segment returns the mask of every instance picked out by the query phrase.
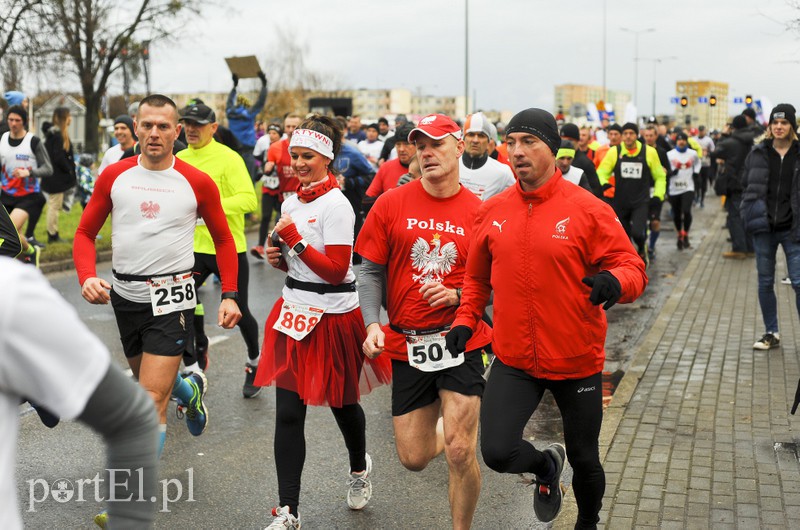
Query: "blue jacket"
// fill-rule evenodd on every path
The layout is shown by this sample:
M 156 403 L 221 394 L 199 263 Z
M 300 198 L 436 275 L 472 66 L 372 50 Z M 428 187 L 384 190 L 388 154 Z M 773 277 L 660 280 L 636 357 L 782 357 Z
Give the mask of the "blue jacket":
M 343 143 L 339 154 L 333 162 L 333 168 L 345 177 L 345 190 L 356 190 L 362 195 L 369 186 L 374 176 L 374 170 L 367 160 L 358 149 L 347 143 Z
M 742 195 L 741 214 L 747 231 L 752 234 L 764 233 L 772 231 L 768 207 L 768 193 L 770 180 L 779 179 L 781 175 L 771 174 L 769 166 L 769 150 L 772 144 L 767 141 L 762 141 L 755 146 L 745 159 L 743 179 L 744 191 Z M 800 175 L 800 142 L 795 141 L 791 148 L 797 151 L 791 186 L 788 192 L 792 213 L 791 234 L 794 241 L 800 242 L 800 187 L 799 183 Z
M 262 111 L 266 101 L 267 95 L 267 87 L 263 84 L 257 100 L 253 106 L 249 108 L 243 105 L 236 105 L 237 93 L 236 86 L 232 89 L 228 97 L 226 107 L 226 114 L 229 124 L 229 128 L 234 135 L 244 148 L 251 151 L 256 142 L 255 125 L 255 118 Z

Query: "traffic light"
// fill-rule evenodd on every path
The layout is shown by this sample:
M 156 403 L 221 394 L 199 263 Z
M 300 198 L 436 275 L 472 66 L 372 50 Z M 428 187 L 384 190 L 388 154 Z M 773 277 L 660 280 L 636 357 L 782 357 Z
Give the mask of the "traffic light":
M 753 104 L 753 97 L 750 95 L 746 95 L 744 100 L 745 104 L 749 107 Z
M 716 96 L 712 95 L 709 98 L 709 105 L 712 107 L 716 106 L 717 102 L 717 100 Z
M 682 96 L 680 99 L 680 106 L 683 107 L 687 107 L 689 102 L 688 98 L 686 96 Z

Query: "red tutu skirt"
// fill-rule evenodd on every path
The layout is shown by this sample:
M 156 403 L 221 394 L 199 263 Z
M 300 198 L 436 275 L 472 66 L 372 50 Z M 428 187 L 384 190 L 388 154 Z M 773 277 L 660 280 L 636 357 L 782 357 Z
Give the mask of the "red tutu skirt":
M 324 314 L 312 332 L 299 341 L 272 328 L 278 318 L 284 301 L 281 296 L 276 302 L 267 318 L 262 353 L 255 380 L 256 386 L 275 386 L 297 393 L 306 405 L 339 407 L 357 403 L 362 395 L 369 393 L 372 389 L 391 382 L 391 361 L 386 354 L 372 361 L 362 353 L 362 345 L 366 337 L 366 333 L 360 308 L 343 314 Z

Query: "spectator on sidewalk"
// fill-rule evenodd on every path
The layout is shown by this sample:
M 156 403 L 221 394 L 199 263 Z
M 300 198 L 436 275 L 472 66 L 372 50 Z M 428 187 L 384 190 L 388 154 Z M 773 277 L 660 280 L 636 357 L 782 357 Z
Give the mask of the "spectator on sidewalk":
M 758 350 L 767 350 L 779 347 L 780 341 L 777 314 L 777 301 L 774 289 L 777 246 L 782 246 L 786 256 L 788 272 L 795 292 L 795 303 L 800 314 L 800 210 L 800 191 L 796 182 L 800 175 L 800 145 L 796 131 L 796 110 L 791 104 L 778 104 L 771 112 L 765 139 L 758 143 L 748 155 L 744 164 L 744 189 L 741 210 L 746 229 L 753 237 L 758 277 L 758 297 L 766 332 L 752 347 Z

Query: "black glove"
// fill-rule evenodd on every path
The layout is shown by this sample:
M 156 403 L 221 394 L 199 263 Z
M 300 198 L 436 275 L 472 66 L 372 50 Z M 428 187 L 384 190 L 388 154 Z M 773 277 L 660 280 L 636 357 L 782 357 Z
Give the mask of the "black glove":
M 598 305 L 605 302 L 602 309 L 607 310 L 617 303 L 621 295 L 621 286 L 618 280 L 609 271 L 602 271 L 595 276 L 582 278 L 582 283 L 593 288 L 589 297 L 590 302 L 594 305 Z
M 473 331 L 467 326 L 459 325 L 448 331 L 445 338 L 446 349 L 454 356 L 458 355 L 466 350 L 466 345 L 468 341 L 473 335 Z
M 603 184 L 601 188 L 602 190 L 602 192 L 614 187 L 609 183 L 605 183 L 607 184 Z
M 796 392 L 793 406 L 791 410 L 791 414 L 794 415 L 797 409 L 800 404 L 800 379 L 798 382 L 798 386 Z
M 267 79 L 265 73 L 261 71 L 258 72 L 258 77 L 261 81 L 264 86 L 267 84 Z
M 239 77 L 237 74 L 233 74 L 232 77 L 234 87 L 238 87 Z

